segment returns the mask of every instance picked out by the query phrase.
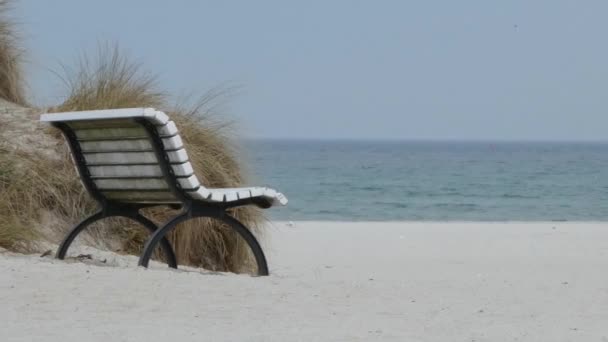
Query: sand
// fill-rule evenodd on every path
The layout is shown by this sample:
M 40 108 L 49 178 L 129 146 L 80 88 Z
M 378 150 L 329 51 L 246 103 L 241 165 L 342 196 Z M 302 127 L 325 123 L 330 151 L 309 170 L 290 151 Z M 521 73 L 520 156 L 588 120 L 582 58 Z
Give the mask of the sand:
M 137 258 L 93 251 L 95 261 L 58 261 L 47 258 L 0 253 L 0 341 L 398 341 L 608 341 L 608 223 L 354 223 L 298 222 L 293 226 L 279 222 L 271 229 L 266 246 L 272 275 L 267 278 L 192 270 L 174 271 L 157 264 L 147 270 L 135 267 Z

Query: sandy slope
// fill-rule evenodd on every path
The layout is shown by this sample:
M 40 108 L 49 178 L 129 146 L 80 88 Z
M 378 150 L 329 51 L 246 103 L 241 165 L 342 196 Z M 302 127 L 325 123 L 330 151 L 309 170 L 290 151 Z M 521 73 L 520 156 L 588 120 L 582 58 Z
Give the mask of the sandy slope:
M 264 278 L 193 271 L 171 271 L 158 265 L 149 271 L 135 267 L 135 258 L 96 253 L 95 259 L 107 261 L 100 266 L 77 262 L 59 262 L 35 256 L 0 255 L 0 341 L 359 341 L 376 340 L 401 341 L 608 341 L 608 224 L 576 223 L 498 224 L 484 223 L 335 223 L 311 222 L 289 227 L 283 224 L 272 230 L 272 247 L 268 249 L 272 275 Z

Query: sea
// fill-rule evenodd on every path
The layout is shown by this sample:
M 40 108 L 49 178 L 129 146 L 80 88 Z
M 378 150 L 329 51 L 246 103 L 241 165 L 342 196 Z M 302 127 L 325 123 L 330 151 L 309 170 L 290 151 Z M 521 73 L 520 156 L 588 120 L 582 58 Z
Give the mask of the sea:
M 314 220 L 361 221 L 608 221 L 608 142 L 512 142 L 350 141 L 264 140 L 245 141 L 243 148 L 252 182 L 272 187 L 284 193 L 289 199 L 289 206 L 267 210 L 270 219 L 291 221 Z

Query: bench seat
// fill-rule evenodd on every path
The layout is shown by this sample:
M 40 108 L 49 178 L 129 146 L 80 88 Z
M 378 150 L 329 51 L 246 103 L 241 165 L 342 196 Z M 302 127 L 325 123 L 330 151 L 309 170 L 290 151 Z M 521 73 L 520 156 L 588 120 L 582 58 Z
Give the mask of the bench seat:
M 106 197 L 111 200 L 125 202 L 166 203 L 175 203 L 181 201 L 171 191 L 168 181 L 175 181 L 191 200 L 228 204 L 250 198 L 254 203 L 264 207 L 288 204 L 288 200 L 282 193 L 267 187 L 222 188 L 216 189 L 206 188 L 199 180 L 195 174 L 177 127 L 165 113 L 151 108 L 131 108 L 125 109 L 99 110 L 48 114 L 41 115 L 41 121 L 45 122 L 65 124 L 73 132 L 86 167 L 86 172 L 91 179 L 93 185 Z M 167 157 L 175 180 L 166 179 L 149 134 L 141 124 L 141 119 L 149 122 L 154 128 L 163 145 L 163 151 Z

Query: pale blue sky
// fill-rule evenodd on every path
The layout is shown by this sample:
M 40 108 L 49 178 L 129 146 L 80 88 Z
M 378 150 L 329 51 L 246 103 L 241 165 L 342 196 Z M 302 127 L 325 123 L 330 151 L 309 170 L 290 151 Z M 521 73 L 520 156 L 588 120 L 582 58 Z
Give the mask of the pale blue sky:
M 142 1 L 22 0 L 17 3 L 15 16 L 19 19 L 30 53 L 30 85 L 41 104 L 59 102 L 61 82 L 46 69 L 59 70 L 59 64 L 74 61 L 82 51 L 94 51 L 99 41 L 117 42 L 148 70 L 159 75 L 162 85 L 174 94 L 202 91 L 226 82 L 243 87 L 224 109 L 232 117 L 240 121 L 241 131 L 252 137 L 283 138 L 427 139 L 606 140 L 608 125 L 608 1 L 298 1 Z

